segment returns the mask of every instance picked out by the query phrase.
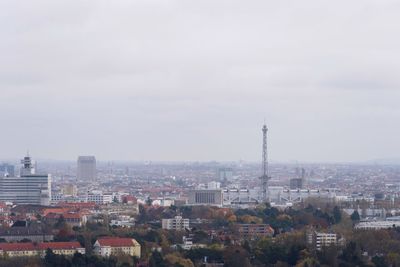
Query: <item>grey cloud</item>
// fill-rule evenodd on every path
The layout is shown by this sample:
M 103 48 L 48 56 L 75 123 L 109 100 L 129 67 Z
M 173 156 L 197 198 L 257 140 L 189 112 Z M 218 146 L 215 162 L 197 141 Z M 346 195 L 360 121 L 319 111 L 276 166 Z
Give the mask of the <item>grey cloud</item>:
M 295 1 L 89 1 L 53 1 L 43 0 L 19 4 L 14 1 L 1 1 L 0 6 L 0 92 L 2 101 L 0 124 L 9 126 L 2 133 L 7 141 L 3 146 L 0 157 L 18 156 L 28 148 L 39 157 L 73 159 L 80 153 L 96 154 L 99 159 L 210 160 L 235 160 L 239 159 L 258 160 L 260 153 L 260 128 L 265 117 L 270 126 L 271 156 L 272 160 L 353 161 L 396 156 L 400 148 L 396 139 L 400 132 L 395 122 L 400 118 L 397 70 L 400 66 L 398 15 L 400 7 L 397 1 L 323 1 L 319 0 Z

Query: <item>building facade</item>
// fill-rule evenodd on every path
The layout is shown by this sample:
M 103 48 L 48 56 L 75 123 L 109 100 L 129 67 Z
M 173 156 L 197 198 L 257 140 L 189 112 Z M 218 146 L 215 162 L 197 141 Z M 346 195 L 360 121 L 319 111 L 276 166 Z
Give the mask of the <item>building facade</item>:
M 52 249 L 53 253 L 61 255 L 70 256 L 74 255 L 77 252 L 85 255 L 85 249 L 77 242 L 52 242 L 34 243 L 31 242 L 27 243 L 0 243 L 0 254 L 5 255 L 9 257 L 25 257 L 38 256 L 45 257 L 47 249 Z
M 174 218 L 168 219 L 162 219 L 162 229 L 172 230 L 181 231 L 186 230 L 184 229 L 189 229 L 189 219 L 185 219 L 180 216 L 175 216 Z
M 139 243 L 134 239 L 128 238 L 108 237 L 100 238 L 95 242 L 94 247 L 94 254 L 104 257 L 108 257 L 112 255 L 126 254 L 132 256 L 140 258 L 141 254 L 141 247 Z
M 20 177 L 4 176 L 0 177 L 0 202 L 11 202 L 14 204 L 48 205 L 50 204 L 51 198 L 51 177 L 47 174 L 36 174 L 33 162 L 29 156 L 26 156 L 21 162 L 23 165 L 21 169 Z
M 0 230 L 0 239 L 4 239 L 8 242 L 18 242 L 25 239 L 29 239 L 33 242 L 42 242 L 49 241 L 53 240 L 54 235 L 50 229 L 46 229 L 38 224 L 33 224 L 35 225 L 23 226 L 11 227 L 7 228 L 3 227 Z
M 320 250 L 324 247 L 327 247 L 333 245 L 337 245 L 337 234 L 335 233 L 329 233 L 313 231 L 309 231 L 307 234 L 307 242 L 313 246 L 316 250 Z
M 223 203 L 222 189 L 216 189 L 212 190 L 208 189 L 196 189 L 194 190 L 190 190 L 188 196 L 188 204 L 191 205 L 206 205 L 217 206 L 221 207 Z
M 77 166 L 77 179 L 80 180 L 86 180 L 93 181 L 97 179 L 96 158 L 93 156 L 80 156 L 78 157 Z
M 272 227 L 269 226 L 271 225 L 265 224 L 240 224 L 236 227 L 238 227 L 238 231 L 239 235 L 242 239 L 245 239 L 254 240 L 267 237 L 271 237 L 274 235 L 274 231 Z

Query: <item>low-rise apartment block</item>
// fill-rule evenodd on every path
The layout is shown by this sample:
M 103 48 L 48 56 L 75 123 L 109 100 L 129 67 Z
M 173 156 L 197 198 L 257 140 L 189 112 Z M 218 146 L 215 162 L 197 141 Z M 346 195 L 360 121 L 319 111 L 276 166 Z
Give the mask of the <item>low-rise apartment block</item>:
M 240 224 L 236 227 L 238 227 L 238 232 L 240 237 L 244 239 L 248 239 L 253 240 L 266 237 L 271 237 L 274 235 L 274 231 L 272 227 L 270 225 L 266 224 Z
M 128 238 L 108 237 L 100 238 L 95 242 L 94 246 L 94 250 L 95 254 L 104 257 L 108 257 L 111 255 L 125 254 L 136 257 L 140 258 L 141 252 L 141 247 L 139 243 L 134 239 Z
M 335 233 L 311 231 L 307 233 L 307 242 L 312 245 L 313 245 L 316 250 L 320 250 L 324 247 L 327 247 L 333 245 L 337 245 L 337 234 Z
M 162 229 L 171 230 L 182 231 L 186 229 L 189 229 L 189 219 L 185 219 L 180 216 L 175 216 L 174 218 L 168 219 L 162 219 Z
M 46 253 L 47 249 L 51 249 L 55 254 L 70 256 L 77 252 L 85 255 L 85 249 L 77 242 L 50 242 L 34 243 L 30 242 L 28 243 L 0 243 L 0 254 L 5 255 L 9 257 L 22 257 L 39 256 L 44 257 Z

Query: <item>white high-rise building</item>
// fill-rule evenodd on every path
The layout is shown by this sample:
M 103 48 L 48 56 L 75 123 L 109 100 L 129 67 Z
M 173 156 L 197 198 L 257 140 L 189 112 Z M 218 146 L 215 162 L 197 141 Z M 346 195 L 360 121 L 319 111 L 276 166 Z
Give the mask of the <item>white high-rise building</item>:
M 77 176 L 78 180 L 89 180 L 93 181 L 96 180 L 97 176 L 96 163 L 96 158 L 93 156 L 80 156 L 78 157 L 77 166 Z
M 33 161 L 32 161 L 30 156 L 26 156 L 21 162 L 23 165 L 20 172 L 20 177 L 12 177 L 8 176 L 0 177 L 0 202 L 11 202 L 15 204 L 47 205 L 49 205 L 51 198 L 51 176 L 47 174 L 36 174 Z

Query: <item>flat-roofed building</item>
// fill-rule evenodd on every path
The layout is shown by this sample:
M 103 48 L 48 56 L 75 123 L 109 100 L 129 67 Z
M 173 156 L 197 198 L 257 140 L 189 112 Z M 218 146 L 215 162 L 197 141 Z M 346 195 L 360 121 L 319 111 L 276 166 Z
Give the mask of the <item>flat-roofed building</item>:
M 357 224 L 356 224 L 354 228 L 356 229 L 363 230 L 373 230 L 388 229 L 398 227 L 400 227 L 400 222 L 398 221 L 393 221 L 387 220 L 385 221 L 372 221 L 360 222 Z
M 162 219 L 162 229 L 172 230 L 181 231 L 188 229 L 189 229 L 189 219 L 185 219 L 180 216 L 175 216 L 174 218 L 168 219 Z
M 50 205 L 51 195 L 51 177 L 47 174 L 37 174 L 35 170 L 34 164 L 30 157 L 26 156 L 21 162 L 23 165 L 21 169 L 20 177 L 0 176 L 0 202 L 11 202 L 15 204 L 46 205 Z
M 0 237 L 8 242 L 18 242 L 25 239 L 31 240 L 33 242 L 41 242 L 54 240 L 53 239 L 54 236 L 51 230 L 46 228 L 39 224 L 32 224 L 27 226 L 19 226 L 11 227 L 7 228 L 3 227 L 0 230 Z
M 309 231 L 307 234 L 307 241 L 308 243 L 313 245 L 316 250 L 320 250 L 324 247 L 328 247 L 332 245 L 337 245 L 337 233 L 325 232 Z
M 301 178 L 294 178 L 290 179 L 290 189 L 293 190 L 299 189 L 303 189 L 303 179 Z
M 67 184 L 62 187 L 62 192 L 63 196 L 71 196 L 76 197 L 78 193 L 78 190 L 76 185 L 74 184 Z
M 92 181 L 96 180 L 97 176 L 96 162 L 96 158 L 93 156 L 80 156 L 78 157 L 77 166 L 77 179 L 80 180 L 85 180 Z
M 222 190 L 220 189 L 197 189 L 193 190 L 190 190 L 188 196 L 188 205 L 204 205 L 217 206 L 221 207 L 223 203 Z

